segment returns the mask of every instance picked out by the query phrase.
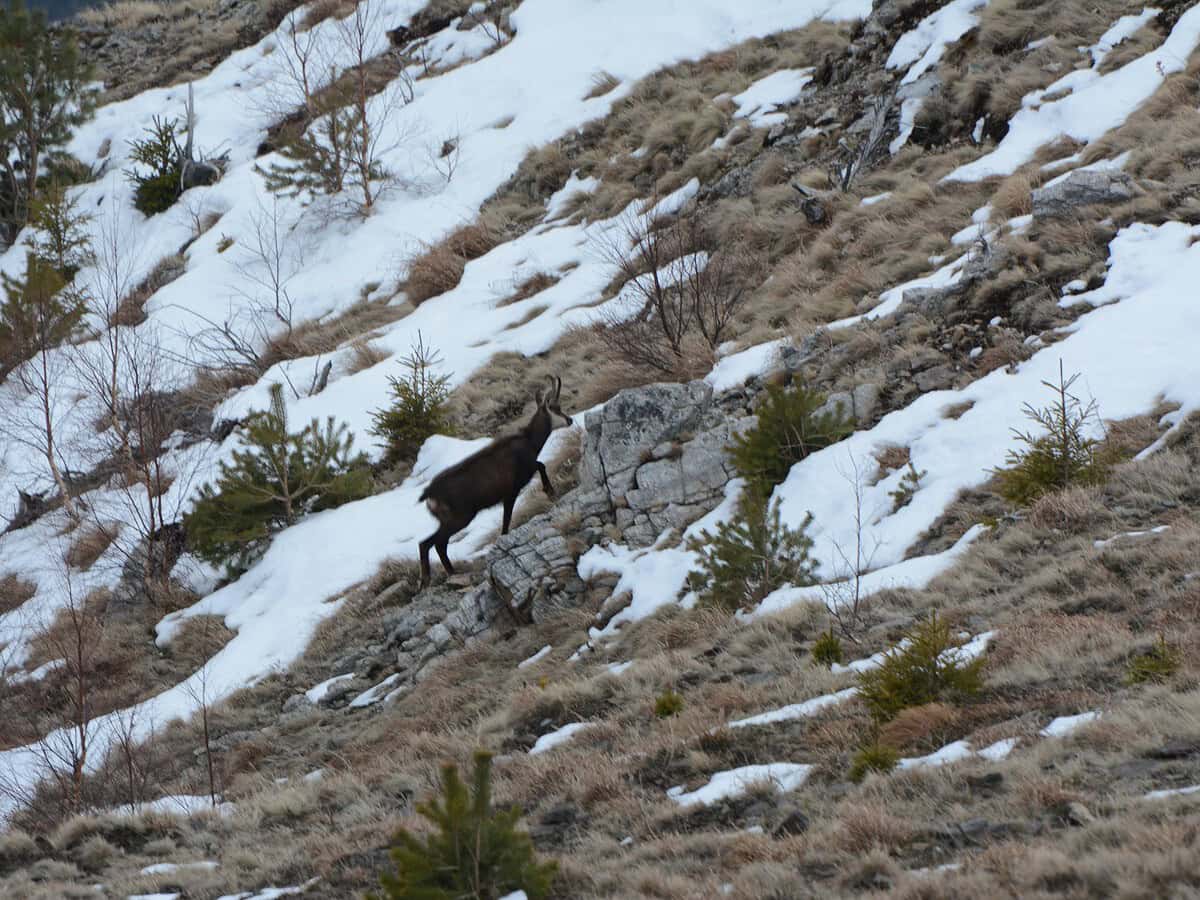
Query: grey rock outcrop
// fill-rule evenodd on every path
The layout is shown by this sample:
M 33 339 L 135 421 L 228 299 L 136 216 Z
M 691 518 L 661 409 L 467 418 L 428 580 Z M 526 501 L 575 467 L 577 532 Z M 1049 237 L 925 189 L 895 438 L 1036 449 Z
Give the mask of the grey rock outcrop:
M 578 605 L 588 588 L 577 574 L 577 560 L 590 547 L 609 539 L 640 547 L 652 544 L 667 528 L 681 530 L 718 504 L 733 473 L 723 451 L 733 431 L 745 423 L 728 420 L 714 405 L 712 387 L 697 380 L 688 384 L 658 384 L 622 391 L 597 412 L 586 416 L 579 487 L 557 501 L 554 508 L 499 538 L 487 558 L 490 581 L 501 602 L 528 612 L 536 622 L 561 608 Z
M 1076 170 L 1063 178 L 1032 192 L 1033 216 L 1040 219 L 1059 217 L 1071 214 L 1080 207 L 1101 204 L 1114 204 L 1133 199 L 1135 191 L 1133 179 L 1126 173 L 1117 171 Z

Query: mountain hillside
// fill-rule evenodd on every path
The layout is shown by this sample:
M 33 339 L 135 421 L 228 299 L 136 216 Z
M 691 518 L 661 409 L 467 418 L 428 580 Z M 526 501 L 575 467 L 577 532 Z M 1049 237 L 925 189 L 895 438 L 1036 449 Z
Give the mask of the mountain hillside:
M 362 898 L 386 872 L 449 879 L 439 853 L 396 834 L 435 835 L 428 802 L 487 750 L 494 809 L 512 809 L 518 833 L 488 832 L 505 865 L 466 864 L 473 886 L 424 895 L 395 881 L 386 897 L 1189 897 L 1200 888 L 1200 482 L 1200 304 L 1200 7 L 1105 0 L 377 0 L 116 2 L 53 28 L 91 67 L 64 108 L 70 123 L 33 166 L 20 130 L 0 130 L 8 166 L 0 176 L 0 517 L 0 894 L 6 897 Z M 448 488 L 434 476 L 527 424 L 543 467 L 511 509 L 474 503 L 518 451 Z M 446 556 L 421 543 L 453 518 Z

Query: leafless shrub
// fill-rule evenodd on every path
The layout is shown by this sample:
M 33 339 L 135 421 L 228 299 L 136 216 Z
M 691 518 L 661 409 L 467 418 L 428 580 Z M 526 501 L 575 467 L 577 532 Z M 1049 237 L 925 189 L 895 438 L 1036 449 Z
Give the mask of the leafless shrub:
M 830 183 L 843 192 L 848 192 L 858 177 L 866 173 L 877 161 L 884 146 L 883 139 L 886 132 L 889 117 L 895 102 L 895 91 L 887 95 L 876 99 L 868 112 L 871 118 L 870 126 L 865 136 L 852 143 L 845 137 L 839 138 L 839 146 L 843 153 L 843 159 L 832 166 L 829 173 Z
M 869 524 L 864 506 L 866 477 L 858 461 L 848 452 L 848 466 L 844 469 L 839 465 L 839 472 L 850 487 L 853 500 L 851 516 L 854 523 L 854 536 L 852 546 L 846 547 L 839 543 L 834 544 L 838 560 L 834 566 L 833 576 L 821 585 L 827 609 L 843 635 L 853 642 L 857 642 L 859 631 L 865 623 L 866 601 L 861 578 L 869 571 L 879 544 L 866 534 Z
M 614 268 L 622 285 L 619 295 L 602 309 L 596 323 L 596 334 L 620 359 L 663 374 L 676 373 L 687 367 L 691 340 L 696 337 L 713 352 L 726 340 L 732 321 L 746 298 L 740 268 L 749 262 L 736 245 L 716 248 L 714 237 L 695 216 L 677 218 L 665 223 L 652 221 L 649 216 L 627 213 L 620 227 L 599 240 L 599 254 Z

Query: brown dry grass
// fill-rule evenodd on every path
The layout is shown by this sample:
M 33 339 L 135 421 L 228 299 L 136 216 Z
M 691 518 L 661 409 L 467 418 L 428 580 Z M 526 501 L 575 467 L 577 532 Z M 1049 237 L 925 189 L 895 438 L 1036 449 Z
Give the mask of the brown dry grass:
M 483 215 L 475 221 L 458 227 L 435 244 L 424 244 L 407 261 L 404 289 L 409 301 L 417 306 L 429 299 L 447 292 L 457 286 L 467 263 L 484 255 L 508 237 L 510 226 L 494 216 Z
M 64 561 L 71 567 L 85 571 L 89 569 L 111 545 L 115 539 L 119 527 L 118 523 L 97 523 L 83 526 L 74 537 L 64 556 Z
M 19 607 L 34 596 L 37 590 L 37 585 L 13 573 L 6 573 L 0 580 L 0 614 L 9 612 Z

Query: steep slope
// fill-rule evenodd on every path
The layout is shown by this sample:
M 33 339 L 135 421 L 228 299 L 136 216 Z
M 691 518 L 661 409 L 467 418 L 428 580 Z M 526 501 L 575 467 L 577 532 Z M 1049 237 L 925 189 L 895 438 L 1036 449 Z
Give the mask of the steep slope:
M 410 97 L 386 118 L 383 163 L 395 177 L 367 217 L 267 194 L 262 178 L 287 94 L 288 23 L 194 83 L 201 139 L 230 153 L 226 176 L 149 220 L 132 211 L 125 144 L 187 92 L 175 85 L 104 106 L 70 144 L 100 175 L 76 190 L 98 241 L 119 235 L 127 284 L 143 282 L 162 259 L 183 258 L 182 274 L 141 297 L 145 319 L 129 330 L 155 348 L 162 388 L 194 403 L 196 366 L 212 384 L 223 362 L 197 334 L 269 303 L 254 247 L 265 226 L 287 232 L 287 335 L 259 351 L 257 372 L 199 400 L 208 413 L 161 457 L 175 477 L 163 506 L 179 515 L 240 441 L 208 428 L 265 406 L 270 383 L 284 381 L 295 420 L 336 415 L 369 446 L 370 415 L 417 335 L 442 351 L 467 435 L 513 417 L 543 374 L 560 372 L 582 413 L 544 451 L 565 497 L 527 505 L 513 534 L 495 541 L 499 512 L 482 514 L 450 550 L 471 574 L 418 592 L 411 563 L 433 522 L 416 501 L 429 477 L 483 441 L 431 437 L 411 468 L 383 473 L 375 496 L 303 518 L 228 585 L 185 554 L 169 610 L 130 590 L 129 565 L 145 536 L 127 522 L 130 493 L 105 475 L 106 447 L 72 358 L 89 347 L 56 350 L 55 415 L 79 499 L 106 539 L 84 554 L 30 440 L 5 443 L 2 497 L 46 491 L 50 508 L 0 537 L 6 710 L 22 711 L 40 682 L 60 690 L 48 639 L 80 597 L 119 596 L 138 613 L 136 686 L 87 717 L 87 807 L 145 806 L 132 815 L 64 818 L 53 760 L 77 746 L 80 726 L 13 728 L 0 755 L 6 814 L 20 828 L 54 832 L 40 844 L 13 829 L 0 849 L 0 871 L 12 896 L 65 896 L 99 881 L 111 897 L 154 890 L 205 898 L 282 883 L 316 896 L 357 896 L 386 864 L 387 835 L 434 785 L 441 760 L 465 762 L 476 745 L 497 750 L 497 795 L 522 807 L 538 850 L 561 861 L 557 896 L 1105 895 L 1166 894 L 1192 886 L 1200 738 L 1194 671 L 1196 387 L 1197 161 L 1199 10 L 1180 3 L 1154 12 L 1123 3 L 908 2 L 569 4 L 528 0 L 495 16 L 414 2 L 375 9 L 367 54 Z M 731 612 L 697 606 L 687 576 L 700 560 L 685 539 L 734 516 L 740 488 L 723 447 L 747 426 L 767 385 L 796 377 L 853 405 L 857 431 L 796 464 L 775 491 L 784 523 L 797 528 L 810 512 L 819 585 L 783 588 Z M 670 219 L 698 223 L 745 258 L 736 275 L 745 298 L 717 349 L 692 345 L 669 372 L 628 365 L 593 326 L 616 328 L 644 295 L 612 249 Z M 1118 462 L 1104 483 L 1069 488 L 1015 510 L 993 477 L 1060 371 L 1079 373 L 1101 416 L 1086 425 Z M 935 610 L 984 668 L 979 692 L 923 705 L 882 726 L 856 694 L 860 678 Z M 420 300 L 416 277 L 464 224 L 489 231 L 486 247 Z M 903 758 L 897 771 L 849 780 L 851 757 L 883 741 Z M 333 17 L 307 31 L 343 75 L 354 70 Z M 815 664 L 817 639 L 838 631 L 849 666 Z M 15 421 L 31 420 L 34 402 L 11 378 L 1 388 Z M 1174 661 L 1165 677 L 1135 676 L 1160 643 Z M 334 334 L 319 351 L 290 332 Z M 0 264 L 19 275 L 25 255 L 14 246 Z

